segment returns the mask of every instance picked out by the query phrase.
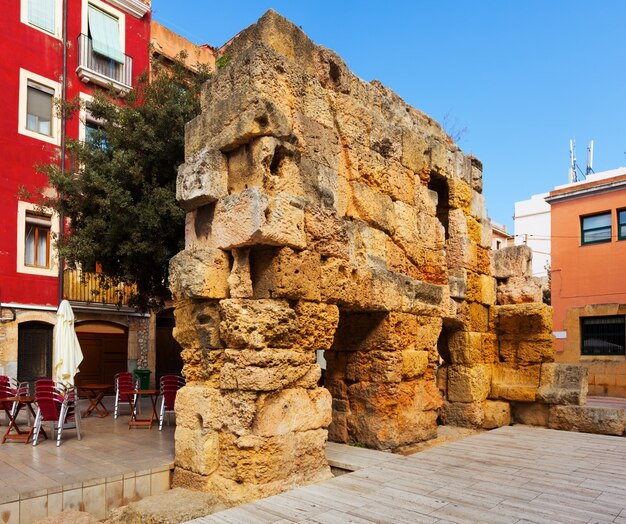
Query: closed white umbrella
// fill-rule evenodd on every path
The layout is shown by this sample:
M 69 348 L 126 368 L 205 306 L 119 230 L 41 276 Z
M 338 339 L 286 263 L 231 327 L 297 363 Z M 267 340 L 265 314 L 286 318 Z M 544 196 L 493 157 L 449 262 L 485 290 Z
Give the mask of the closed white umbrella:
M 83 355 L 80 346 L 74 327 L 75 318 L 70 304 L 67 300 L 63 300 L 59 306 L 57 313 L 57 323 L 55 329 L 55 343 L 53 363 L 53 379 L 68 386 L 74 386 L 74 377 L 79 371 L 79 366 L 83 359 Z

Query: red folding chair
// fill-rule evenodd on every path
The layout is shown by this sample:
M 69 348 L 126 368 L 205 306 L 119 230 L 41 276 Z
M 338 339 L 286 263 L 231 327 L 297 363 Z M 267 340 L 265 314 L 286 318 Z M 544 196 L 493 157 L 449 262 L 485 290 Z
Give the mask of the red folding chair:
M 137 395 L 132 395 L 124 394 L 125 391 L 131 391 L 139 389 L 138 379 L 134 378 L 132 373 L 128 372 L 121 372 L 115 375 L 115 396 L 114 415 L 114 419 L 117 419 L 118 415 L 119 403 L 130 402 L 132 397 L 132 405 L 137 407 Z
M 168 412 L 168 425 L 170 422 L 170 413 L 174 412 L 176 395 L 178 390 L 185 385 L 185 381 L 182 377 L 175 375 L 163 375 L 160 380 L 160 384 L 161 404 L 159 416 L 159 430 L 162 430 L 165 413 Z
M 38 408 L 35 420 L 33 438 L 33 446 L 37 445 L 41 427 L 44 422 L 50 422 L 52 426 L 52 434 L 56 430 L 57 434 L 56 445 L 60 446 L 63 429 L 75 428 L 77 432 L 77 438 L 81 441 L 80 426 L 80 413 L 78 407 L 78 399 L 75 387 L 67 388 L 49 379 L 42 379 L 35 382 L 35 398 Z
M 0 404 L 2 408 L 11 413 L 11 416 L 15 417 L 17 412 L 18 406 L 17 402 L 7 402 L 3 399 L 19 396 L 28 396 L 29 392 L 29 386 L 28 382 L 19 382 L 13 378 L 5 375 L 0 375 Z

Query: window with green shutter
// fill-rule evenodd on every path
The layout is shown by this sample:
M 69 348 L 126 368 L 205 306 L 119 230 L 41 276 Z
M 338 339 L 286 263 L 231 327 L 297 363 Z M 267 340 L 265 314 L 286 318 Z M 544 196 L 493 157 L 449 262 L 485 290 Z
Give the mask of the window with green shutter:
M 51 33 L 55 33 L 55 0 L 28 0 L 28 22 L 31 24 Z
M 120 35 L 119 20 L 107 13 L 89 4 L 88 12 L 89 35 L 92 41 L 92 48 L 94 52 L 104 56 L 119 63 L 124 63 L 124 55 L 120 45 Z

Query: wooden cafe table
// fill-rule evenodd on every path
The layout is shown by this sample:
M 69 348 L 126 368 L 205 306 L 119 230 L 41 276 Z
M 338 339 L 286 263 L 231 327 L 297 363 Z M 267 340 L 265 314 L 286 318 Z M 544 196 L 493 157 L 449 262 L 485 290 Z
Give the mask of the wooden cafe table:
M 13 441 L 22 441 L 27 444 L 34 432 L 34 424 L 25 430 L 21 429 L 18 424 L 17 419 L 20 411 L 24 406 L 29 410 L 32 415 L 34 420 L 36 416 L 33 406 L 35 402 L 35 397 L 31 396 L 17 396 L 15 397 L 8 397 L 2 398 L 0 402 L 9 420 L 9 424 L 5 433 L 2 439 L 2 445 L 8 440 Z M 12 413 L 12 407 L 14 402 L 17 402 L 17 408 L 14 416 Z M 46 439 L 47 437 L 46 431 L 42 428 L 40 429 Z
M 109 415 L 109 411 L 103 403 L 102 401 L 105 393 L 113 387 L 109 384 L 97 383 L 89 383 L 78 386 L 80 390 L 84 391 L 90 404 L 88 408 L 83 412 L 82 417 L 89 417 L 95 410 L 101 418 Z
M 158 420 L 157 407 L 156 409 L 157 399 L 160 392 L 158 389 L 140 389 L 136 390 L 122 391 L 121 394 L 126 395 L 129 400 L 129 403 L 131 411 L 131 418 L 129 422 L 129 430 L 133 427 L 146 427 L 151 428 L 155 420 Z M 140 402 L 141 395 L 150 397 L 152 408 L 150 418 L 138 419 L 137 416 L 136 402 Z M 136 397 L 137 400 L 132 400 Z

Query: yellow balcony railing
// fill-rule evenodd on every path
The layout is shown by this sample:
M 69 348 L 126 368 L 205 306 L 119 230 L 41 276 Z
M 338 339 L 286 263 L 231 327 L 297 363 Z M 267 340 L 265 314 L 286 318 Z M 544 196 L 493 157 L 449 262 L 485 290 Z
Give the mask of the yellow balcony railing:
M 131 297 L 136 294 L 136 285 L 132 284 L 116 283 L 110 278 L 99 273 L 86 272 L 79 270 L 72 270 L 68 269 L 64 271 L 63 292 L 69 301 L 109 305 L 124 306 L 128 305 Z

